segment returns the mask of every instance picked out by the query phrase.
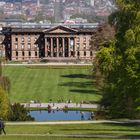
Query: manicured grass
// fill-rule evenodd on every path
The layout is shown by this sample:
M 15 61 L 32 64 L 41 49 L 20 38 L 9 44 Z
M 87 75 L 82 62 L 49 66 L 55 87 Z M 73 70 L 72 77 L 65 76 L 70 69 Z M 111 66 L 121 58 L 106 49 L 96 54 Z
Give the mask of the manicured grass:
M 2 136 L 1 138 L 0 136 L 0 140 L 94 140 L 92 139 L 97 140 L 101 140 L 98 138 L 99 139 L 91 138 L 73 138 L 59 137 L 60 138 L 56 137 L 44 137 L 46 136 L 42 137 L 35 137 L 27 136 L 29 137 L 25 136 L 18 136 L 20 137 L 16 136 Z M 118 140 L 116 139 L 101 139 L 104 140 Z M 125 140 L 123 139 L 118 139 L 121 140 Z
M 2 136 L 1 138 L 0 136 L 0 140 L 101 140 L 101 139 L 89 138 L 70 138 L 56 137 L 37 137 L 27 136 L 29 137 L 25 136 L 11 136 L 13 137 L 9 136 Z M 118 140 L 116 139 L 103 139 L 104 140 Z M 125 140 L 123 139 L 118 139 L 121 140 Z M 127 140 L 129 140 L 128 138 Z
M 55 137 L 51 137 L 43 136 L 43 134 L 52 134 L 50 135 L 57 134 L 66 134 L 73 135 L 71 134 L 81 135 L 79 134 L 86 135 L 92 135 L 117 136 L 124 136 L 128 135 L 135 136 L 140 136 L 140 125 L 138 124 L 111 124 L 105 123 L 107 124 L 70 124 L 52 125 L 6 125 L 6 129 L 7 134 L 42 134 L 42 136 L 0 136 L 0 140 L 39 140 L 37 139 L 42 140 L 88 140 L 92 139 L 96 140 L 95 138 L 73 138 Z M 109 138 L 109 140 L 113 140 L 113 138 Z M 108 140 L 108 138 L 103 139 L 106 140 Z M 102 138 L 98 138 L 97 140 L 100 139 Z M 116 140 L 115 137 L 114 140 Z
M 113 124 L 106 123 L 102 124 L 70 124 L 52 125 L 6 125 L 6 130 L 7 134 L 77 134 L 94 135 L 123 135 L 140 135 L 140 124 Z
M 97 108 L 69 108 L 67 109 L 62 109 L 65 111 L 97 111 Z M 48 108 L 44 107 L 26 107 L 27 110 L 31 111 L 35 111 L 48 110 Z
M 42 102 L 48 102 L 51 98 L 53 102 L 57 102 L 60 101 L 64 102 L 70 99 L 74 102 L 87 101 L 99 101 L 101 98 L 100 92 L 97 90 L 92 79 L 91 78 L 91 69 L 88 67 L 78 67 L 74 68 L 74 66 L 70 68 L 64 67 L 66 68 L 54 67 L 56 68 L 48 67 L 34 67 L 14 66 L 4 66 L 3 69 L 3 75 L 5 75 L 9 77 L 11 82 L 11 89 L 10 98 L 11 102 L 28 102 L 31 100 L 39 100 Z
M 73 138 L 55 137 L 51 137 L 43 136 L 43 134 L 66 134 L 73 135 L 71 134 L 81 135 L 79 134 L 86 135 L 91 135 L 118 136 L 124 136 L 124 137 L 128 135 L 135 136 L 140 136 L 140 124 L 115 124 L 106 123 L 102 124 L 73 124 L 49 125 L 6 125 L 6 129 L 7 134 L 42 134 L 42 136 L 0 136 L 0 140 L 39 140 L 37 139 L 42 140 L 89 140 L 91 139 L 98 140 L 102 138 Z M 106 138 L 102 140 L 113 140 L 113 139 L 114 138 Z M 117 140 L 116 139 L 115 137 L 114 140 Z M 119 140 L 121 140 L 120 138 Z

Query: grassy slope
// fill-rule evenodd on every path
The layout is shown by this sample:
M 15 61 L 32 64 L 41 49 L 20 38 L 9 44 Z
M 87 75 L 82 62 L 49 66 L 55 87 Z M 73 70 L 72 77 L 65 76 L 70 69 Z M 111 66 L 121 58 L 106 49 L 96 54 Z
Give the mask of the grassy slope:
M 76 124 L 52 125 L 14 125 L 6 125 L 6 130 L 7 134 L 82 134 L 89 135 L 87 134 L 95 135 L 116 135 L 122 136 L 129 135 L 140 135 L 140 128 L 139 124 L 110 124 L 106 123 L 108 124 Z M 18 136 L 6 137 L 2 136 L 4 137 L 0 137 L 0 139 L 5 140 L 16 140 L 20 138 L 20 140 L 25 139 L 29 140 L 28 139 L 32 140 L 32 139 L 36 140 L 38 138 L 41 140 L 43 140 L 46 138 L 44 137 L 37 137 L 25 136 L 20 137 Z M 59 138 L 47 137 L 48 140 L 60 140 L 58 139 L 65 140 L 72 140 L 67 138 Z M 71 139 L 73 140 L 79 139 L 77 140 L 84 140 L 81 138 L 77 139 L 79 138 L 73 139 L 73 138 Z
M 92 138 L 66 138 L 58 137 L 60 138 L 54 137 L 25 137 L 27 136 L 23 137 L 25 136 L 15 137 L 16 136 L 12 137 L 2 136 L 1 138 L 0 136 L 0 140 L 101 140 L 99 137 L 98 139 Z M 103 137 L 103 140 L 118 140 L 116 139 L 112 139 L 108 138 L 110 139 L 104 139 Z M 123 139 L 118 139 L 121 140 L 125 140 Z M 129 140 L 128 138 L 127 140 Z
M 139 134 L 140 136 L 140 128 L 139 124 L 63 124 L 59 125 L 17 125 L 7 125 L 6 128 L 6 132 L 9 134 L 50 134 L 48 133 L 53 134 L 101 134 L 110 135 L 108 134 L 115 135 L 127 135 L 125 134 L 135 135 Z
M 15 137 L 11 136 L 13 137 L 9 136 L 11 137 L 7 136 L 2 136 L 1 138 L 0 136 L 0 140 L 94 140 L 92 139 L 96 140 L 100 140 L 101 139 L 89 138 L 70 138 L 56 137 L 33 137 L 29 136 L 31 137 L 23 136 L 13 136 Z M 102 139 L 105 140 L 118 140 L 116 139 Z M 118 139 L 121 140 L 125 140 L 123 139 Z
M 98 101 L 101 97 L 99 93 L 93 85 L 93 81 L 89 78 L 90 73 L 90 69 L 79 68 L 77 69 L 68 69 L 70 68 L 64 69 L 51 69 L 53 68 L 31 69 L 26 67 L 18 66 L 5 66 L 3 69 L 3 74 L 10 77 L 11 83 L 11 89 L 10 98 L 12 102 L 28 102 L 31 100 L 41 100 L 41 102 L 48 102 L 51 98 L 55 103 L 55 101 L 62 100 L 66 101 L 70 98 L 73 102 L 80 101 Z

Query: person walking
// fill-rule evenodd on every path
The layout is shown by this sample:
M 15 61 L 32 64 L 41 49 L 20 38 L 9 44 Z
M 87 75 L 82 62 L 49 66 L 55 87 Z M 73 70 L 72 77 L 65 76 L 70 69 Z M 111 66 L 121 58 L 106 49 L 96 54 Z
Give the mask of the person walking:
M 81 115 L 81 120 L 84 120 L 84 112 L 81 111 L 80 113 Z
M 6 135 L 6 132 L 4 128 L 5 128 L 5 126 L 4 122 L 0 117 L 0 134 L 2 134 L 2 130 L 5 135 Z

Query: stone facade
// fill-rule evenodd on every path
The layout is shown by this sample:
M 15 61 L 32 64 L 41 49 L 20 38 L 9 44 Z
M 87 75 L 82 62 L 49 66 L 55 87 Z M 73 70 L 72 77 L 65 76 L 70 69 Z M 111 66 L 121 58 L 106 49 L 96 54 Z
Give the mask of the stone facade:
M 76 59 L 85 60 L 90 60 L 94 58 L 95 52 L 92 51 L 90 45 L 90 41 L 91 37 L 94 32 L 94 29 L 90 29 L 86 28 L 82 29 L 83 28 L 76 29 L 63 26 L 55 26 L 57 27 L 49 28 L 28 28 L 8 27 L 4 27 L 3 30 L 3 34 L 5 37 L 3 43 L 5 47 L 5 53 L 6 57 L 8 60 L 17 61 L 24 61 L 42 59 L 73 59 L 78 60 Z
M 4 36 L 0 31 L 0 57 L 5 57 L 5 46 L 3 44 Z

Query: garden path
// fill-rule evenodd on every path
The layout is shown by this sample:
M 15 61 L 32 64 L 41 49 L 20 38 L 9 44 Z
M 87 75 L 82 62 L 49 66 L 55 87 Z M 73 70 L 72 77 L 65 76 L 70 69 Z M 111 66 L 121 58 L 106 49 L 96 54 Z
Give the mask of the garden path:
M 40 108 L 48 108 L 49 105 L 51 108 L 52 109 L 62 109 L 66 107 L 71 108 L 98 108 L 99 105 L 97 104 L 92 104 L 78 103 L 42 103 L 34 101 L 30 101 L 30 103 L 20 103 L 26 107 L 30 107 L 35 108 L 39 107 Z

